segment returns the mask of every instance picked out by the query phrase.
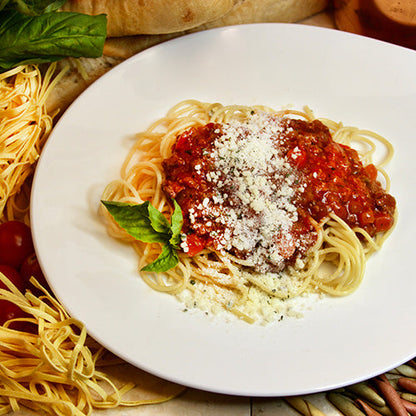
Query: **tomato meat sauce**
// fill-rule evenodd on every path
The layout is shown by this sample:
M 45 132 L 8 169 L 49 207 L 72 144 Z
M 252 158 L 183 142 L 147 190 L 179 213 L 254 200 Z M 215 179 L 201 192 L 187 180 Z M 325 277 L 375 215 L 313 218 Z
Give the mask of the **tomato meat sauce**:
M 293 132 L 289 133 L 287 153 L 290 163 L 297 169 L 301 171 L 308 185 L 302 197 L 299 201 L 300 206 L 304 207 L 315 220 L 319 221 L 332 211 L 352 228 L 357 227 L 363 228 L 371 237 L 380 232 L 385 232 L 393 226 L 396 201 L 391 195 L 385 192 L 377 178 L 377 169 L 373 164 L 363 165 L 356 150 L 334 141 L 331 136 L 330 131 L 320 122 L 316 120 L 310 123 L 298 120 L 292 120 Z
M 273 139 L 286 172 L 285 176 L 294 175 L 296 179 L 288 183 L 293 190 L 287 201 L 295 206 L 296 216 L 291 225 L 289 234 L 275 230 L 275 239 L 283 241 L 280 253 L 287 261 L 285 265 L 292 263 L 314 245 L 316 239 L 312 223 L 319 222 L 333 212 L 352 228 L 360 227 L 373 237 L 376 233 L 386 231 L 393 226 L 396 200 L 384 190 L 377 178 L 377 170 L 374 165 L 364 166 L 355 150 L 334 141 L 328 128 L 318 120 L 310 122 L 298 119 L 280 118 L 279 132 Z M 163 190 L 180 205 L 184 216 L 183 231 L 186 235 L 187 251 L 191 257 L 206 247 L 217 249 L 221 246 L 219 242 L 222 236 L 227 233 L 227 223 L 216 221 L 215 214 L 199 215 L 206 201 L 220 199 L 217 209 L 234 207 L 238 202 L 231 186 L 218 197 L 218 184 L 224 178 L 212 156 L 216 141 L 223 135 L 224 124 L 210 123 L 200 127 L 193 127 L 178 136 L 170 157 L 162 162 L 165 174 Z M 277 190 L 288 185 L 282 178 L 276 180 L 275 171 L 268 169 L 265 177 L 265 181 L 274 181 L 273 185 Z M 256 215 L 256 209 L 251 208 L 243 214 L 249 218 Z M 233 254 L 244 259 L 248 253 L 234 249 Z M 302 240 L 302 244 L 294 244 L 295 240 Z M 244 139 L 239 144 L 244 147 Z

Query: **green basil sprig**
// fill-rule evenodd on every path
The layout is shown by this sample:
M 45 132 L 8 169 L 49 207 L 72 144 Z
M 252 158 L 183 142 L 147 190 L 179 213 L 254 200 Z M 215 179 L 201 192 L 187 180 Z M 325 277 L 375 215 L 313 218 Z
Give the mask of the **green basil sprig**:
M 16 10 L 23 14 L 33 16 L 54 11 L 60 8 L 64 4 L 66 3 L 66 0 L 0 0 L 0 10 L 5 8 L 12 9 Z
M 66 57 L 83 57 L 96 58 L 102 55 L 107 32 L 107 19 L 106 15 L 91 16 L 83 13 L 63 12 L 55 10 L 66 1 L 58 0 L 8 0 L 0 0 L 0 72 L 9 70 L 19 65 L 30 64 L 39 64 L 57 61 Z
M 180 248 L 181 236 L 181 232 L 183 221 L 182 211 L 180 207 L 174 199 L 174 211 L 171 217 L 171 223 L 166 219 L 164 215 L 160 212 L 148 201 L 141 204 L 131 204 L 113 201 L 101 201 L 119 226 L 124 229 L 127 233 L 136 239 L 146 243 L 158 243 L 162 244 L 162 251 L 157 259 L 143 268 L 142 271 L 160 272 L 164 272 L 173 268 L 178 264 L 179 260 L 177 252 Z

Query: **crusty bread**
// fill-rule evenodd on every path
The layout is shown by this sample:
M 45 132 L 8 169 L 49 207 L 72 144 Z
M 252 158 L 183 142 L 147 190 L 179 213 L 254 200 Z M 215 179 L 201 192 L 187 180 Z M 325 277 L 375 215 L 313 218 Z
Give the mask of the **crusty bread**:
M 156 35 L 182 32 L 192 30 L 199 30 L 237 24 L 267 22 L 295 22 L 319 12 L 328 6 L 329 0 L 167 0 L 68 0 L 61 10 L 74 11 L 95 15 L 103 13 L 107 14 L 108 23 L 107 28 L 108 37 L 115 37 L 137 35 Z
M 109 37 L 116 36 L 126 36 L 140 34 L 156 34 L 169 33 L 187 30 L 216 19 L 224 15 L 230 11 L 236 2 L 241 0 L 119 0 L 68 0 L 61 9 L 65 11 L 74 11 L 94 15 L 105 13 L 108 19 L 107 32 Z
M 324 10 L 328 5 L 328 0 L 245 0 L 236 3 L 233 8 L 229 12 L 218 19 L 205 23 L 198 30 L 225 26 L 249 23 L 286 22 L 296 22 Z
M 219 27 L 250 23 L 266 23 L 275 22 L 286 23 L 297 22 L 318 13 L 327 8 L 328 4 L 328 0 L 241 0 L 236 2 L 229 12 L 217 19 L 205 23 L 191 29 L 168 34 L 164 33 L 152 35 L 143 35 L 116 37 L 107 39 L 104 49 L 104 54 L 110 56 L 121 58 L 127 58 L 147 48 L 164 41 L 176 37 L 189 33 Z

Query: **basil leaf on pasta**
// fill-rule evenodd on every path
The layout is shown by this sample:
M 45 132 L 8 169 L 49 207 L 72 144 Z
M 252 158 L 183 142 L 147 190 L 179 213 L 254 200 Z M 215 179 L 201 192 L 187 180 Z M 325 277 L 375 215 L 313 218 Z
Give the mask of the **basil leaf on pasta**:
M 151 224 L 152 227 L 156 232 L 164 234 L 171 234 L 171 229 L 170 225 L 168 221 L 162 213 L 155 208 L 152 204 L 148 203 L 147 206 L 148 210 L 148 214 Z
M 151 219 L 149 217 L 149 207 L 150 203 L 147 201 L 142 204 L 131 204 L 113 201 L 102 201 L 102 202 L 119 226 L 123 228 L 126 232 L 136 239 L 148 243 L 167 243 L 171 237 L 169 232 L 159 232 L 153 228 Z
M 141 269 L 142 271 L 155 272 L 163 273 L 175 267 L 179 263 L 179 258 L 177 253 L 173 246 L 169 244 L 165 244 L 162 248 L 162 251 L 158 258 L 154 261 Z
M 171 224 L 172 236 L 169 242 L 177 249 L 181 248 L 179 247 L 181 240 L 181 233 L 183 222 L 183 218 L 182 211 L 178 203 L 174 200 L 173 199 L 174 207 L 174 211 L 171 218 Z
M 174 211 L 171 218 L 171 224 L 160 211 L 159 211 L 148 201 L 141 204 L 131 204 L 114 201 L 101 201 L 113 217 L 117 224 L 137 240 L 147 243 L 158 243 L 162 244 L 162 251 L 157 259 L 143 268 L 142 271 L 164 272 L 174 267 L 178 264 L 179 258 L 176 250 L 180 249 L 181 231 L 183 221 L 182 212 L 180 207 L 174 200 Z

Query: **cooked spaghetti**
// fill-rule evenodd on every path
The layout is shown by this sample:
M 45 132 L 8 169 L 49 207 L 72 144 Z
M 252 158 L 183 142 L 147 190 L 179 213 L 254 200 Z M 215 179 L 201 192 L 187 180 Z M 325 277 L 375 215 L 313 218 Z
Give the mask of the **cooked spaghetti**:
M 214 312 L 226 310 L 250 322 L 274 320 L 289 312 L 292 306 L 289 300 L 306 293 L 325 293 L 336 296 L 350 295 L 361 284 L 367 257 L 380 247 L 393 227 L 395 215 L 395 199 L 387 193 L 390 182 L 382 167 L 392 158 L 393 149 L 390 143 L 375 133 L 344 126 L 329 120 L 316 120 L 311 111 L 275 110 L 262 106 L 226 106 L 190 100 L 180 103 L 138 136 L 121 169 L 121 178 L 109 184 L 103 194 L 102 199 L 140 205 L 147 200 L 168 218 L 173 214 L 173 198 L 181 208 L 183 216 L 182 239 L 178 265 L 164 274 L 144 272 L 143 267 L 156 259 L 161 251 L 160 244 L 136 241 L 104 210 L 110 235 L 131 241 L 139 256 L 140 273 L 146 283 L 156 290 L 175 294 L 187 304 Z M 381 146 L 385 152 L 379 161 L 373 161 L 376 149 Z

